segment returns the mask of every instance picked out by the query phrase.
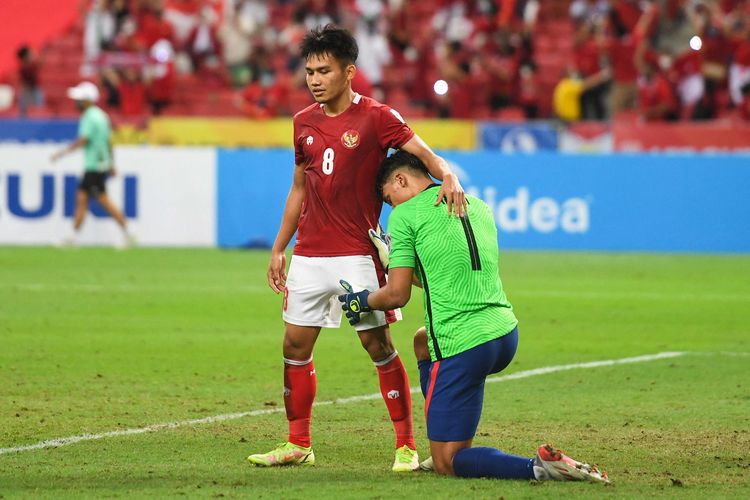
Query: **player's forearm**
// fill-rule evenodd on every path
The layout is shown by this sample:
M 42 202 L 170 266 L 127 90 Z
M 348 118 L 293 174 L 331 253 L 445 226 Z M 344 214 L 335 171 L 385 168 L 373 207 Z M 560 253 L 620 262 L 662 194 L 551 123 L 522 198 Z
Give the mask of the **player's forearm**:
M 369 294 L 367 302 L 370 308 L 380 310 L 387 310 L 402 307 L 410 300 L 413 272 L 413 268 L 407 267 L 396 267 L 390 270 L 388 283 L 383 287 Z
M 56 157 L 61 157 L 74 151 L 87 144 L 88 140 L 84 137 L 79 137 L 76 141 L 72 142 L 64 148 L 56 153 Z
M 611 72 L 608 68 L 604 68 L 598 72 L 586 78 L 583 82 L 583 86 L 584 90 L 588 90 L 601 84 L 605 82 L 611 78 Z
M 285 250 L 298 227 L 298 223 L 305 192 L 294 185 L 290 190 L 285 206 L 280 227 L 275 240 L 272 251 L 277 252 Z
M 84 146 L 88 143 L 88 139 L 85 137 L 79 137 L 79 138 L 68 146 L 68 151 L 73 151 L 80 148 Z
M 441 157 L 433 153 L 430 156 L 429 161 L 425 162 L 425 164 L 431 176 L 443 182 L 447 176 L 454 175 L 449 166 L 447 162 Z
M 431 149 L 416 133 L 408 142 L 400 148 L 418 157 L 426 166 L 431 176 L 439 180 L 443 181 L 447 175 L 452 175 L 451 169 L 446 161 L 441 157 L 434 153 Z
M 384 311 L 402 307 L 406 305 L 410 297 L 411 296 L 398 292 L 388 285 L 374 292 L 370 293 L 367 299 L 368 306 L 372 309 Z

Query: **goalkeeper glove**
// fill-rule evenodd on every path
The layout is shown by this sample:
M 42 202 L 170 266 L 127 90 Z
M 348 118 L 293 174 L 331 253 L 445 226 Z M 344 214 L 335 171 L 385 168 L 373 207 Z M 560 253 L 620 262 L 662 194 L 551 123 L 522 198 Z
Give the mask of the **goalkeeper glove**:
M 387 274 L 389 265 L 389 256 L 391 239 L 389 235 L 383 231 L 382 227 L 378 223 L 377 229 L 369 229 L 368 234 L 372 242 L 376 248 L 381 262 Z
M 340 280 L 341 285 L 347 293 L 338 296 L 338 300 L 342 303 L 342 308 L 351 326 L 361 322 L 361 314 L 367 312 L 371 311 L 367 301 L 370 291 L 366 289 L 355 293 L 349 283 L 344 280 Z

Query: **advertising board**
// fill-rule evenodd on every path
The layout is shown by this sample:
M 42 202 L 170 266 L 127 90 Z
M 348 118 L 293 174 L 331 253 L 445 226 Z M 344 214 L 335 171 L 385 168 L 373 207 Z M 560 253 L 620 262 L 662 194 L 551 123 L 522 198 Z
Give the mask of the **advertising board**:
M 492 209 L 497 223 L 499 244 L 503 248 L 522 249 L 716 252 L 750 252 L 750 209 L 746 189 L 750 184 L 750 157 L 738 155 L 669 155 L 639 154 L 585 155 L 548 153 L 507 155 L 495 152 L 443 152 L 459 176 L 466 191 L 483 199 Z M 291 150 L 263 151 L 236 150 L 219 152 L 219 202 L 218 245 L 267 247 L 271 245 L 279 226 L 292 174 L 293 156 Z M 387 221 L 388 207 L 380 220 Z
M 124 213 L 130 229 L 140 245 L 178 246 L 214 246 L 216 237 L 216 151 L 209 148 L 177 148 L 119 147 L 115 152 L 117 175 L 107 182 L 108 195 Z M 58 244 L 71 233 L 78 181 L 82 171 L 82 157 L 80 153 L 71 154 L 55 164 L 50 163 L 50 156 L 60 145 L 7 145 L 0 145 L 0 243 L 23 244 Z M 108 245 L 115 243 L 120 235 L 117 225 L 95 202 L 80 233 L 80 244 Z

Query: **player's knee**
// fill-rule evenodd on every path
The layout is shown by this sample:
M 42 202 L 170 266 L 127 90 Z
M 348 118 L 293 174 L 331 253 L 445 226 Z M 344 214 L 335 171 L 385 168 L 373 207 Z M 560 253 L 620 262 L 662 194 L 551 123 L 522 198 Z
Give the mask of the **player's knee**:
M 369 340 L 367 341 L 362 341 L 362 346 L 368 353 L 373 361 L 379 361 L 391 356 L 395 352 L 395 348 L 389 341 L 373 340 Z
M 368 331 L 358 332 L 361 344 L 368 353 L 373 361 L 380 361 L 390 356 L 395 352 L 395 348 L 389 336 L 383 332 L 377 332 L 373 330 Z
M 455 475 L 452 465 L 453 456 L 443 455 L 445 456 L 437 455 L 439 456 L 433 455 L 433 461 L 434 471 L 438 474 L 451 476 Z
M 313 345 L 301 339 L 286 335 L 285 334 L 283 342 L 283 354 L 285 358 L 299 360 L 309 359 L 312 354 Z
M 428 348 L 426 327 L 422 327 L 417 330 L 414 336 L 414 352 L 417 360 L 423 360 L 430 359 L 429 348 Z

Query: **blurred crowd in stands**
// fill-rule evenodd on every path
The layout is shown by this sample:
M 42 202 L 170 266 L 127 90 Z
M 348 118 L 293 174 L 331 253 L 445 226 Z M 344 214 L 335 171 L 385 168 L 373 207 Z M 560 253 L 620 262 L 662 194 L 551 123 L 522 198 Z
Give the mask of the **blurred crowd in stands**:
M 648 2 L 623 0 L 575 0 L 570 4 L 569 15 L 575 26 L 574 53 L 566 75 L 555 89 L 555 107 L 559 116 L 567 120 L 599 120 L 636 107 L 643 119 L 651 121 L 702 120 L 717 118 L 723 112 L 735 107 L 745 119 L 750 119 L 750 2 L 742 0 L 665 0 Z
M 81 0 L 83 55 L 79 76 L 98 82 L 104 91 L 104 105 L 124 116 L 183 112 L 175 96 L 186 79 L 196 83 L 197 94 L 208 89 L 228 89 L 233 97 L 225 104 L 245 117 L 260 118 L 291 115 L 311 102 L 298 53 L 298 42 L 310 28 L 333 22 L 351 29 L 359 44 L 360 52 L 354 90 L 386 102 L 409 117 L 494 118 L 559 118 L 564 121 L 606 120 L 620 113 L 638 113 L 643 119 L 657 121 L 712 119 L 731 112 L 750 120 L 750 0 L 275 0 Z M 19 111 L 44 99 L 39 79 L 39 59 L 26 47 L 19 49 Z

